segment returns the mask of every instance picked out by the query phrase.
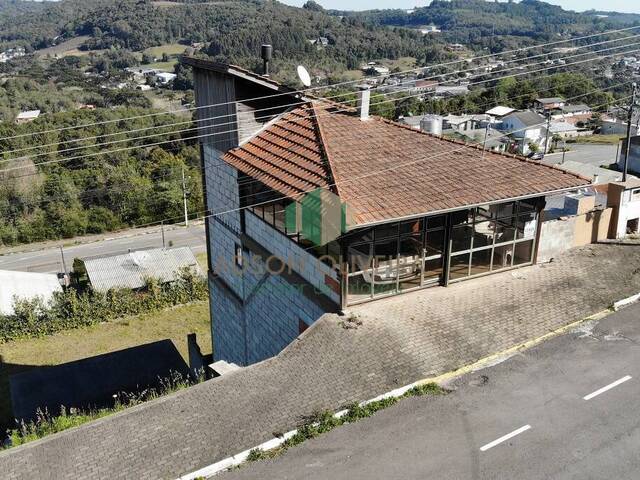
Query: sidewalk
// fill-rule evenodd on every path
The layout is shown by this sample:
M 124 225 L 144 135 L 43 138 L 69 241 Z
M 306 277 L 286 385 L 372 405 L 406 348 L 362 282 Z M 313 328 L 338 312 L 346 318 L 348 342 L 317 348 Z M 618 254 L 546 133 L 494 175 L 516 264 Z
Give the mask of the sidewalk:
M 614 301 L 640 292 L 640 246 L 603 244 L 576 249 L 549 263 L 459 283 L 446 288 L 434 288 L 363 305 L 351 310 L 363 323 L 355 328 L 343 328 L 344 317 L 326 315 L 277 357 L 172 395 L 54 436 L 0 453 L 0 469 L 6 479 L 104 479 L 172 479 L 272 438 L 275 433 L 290 430 L 302 417 L 320 409 L 336 409 L 349 402 L 367 399 L 397 387 L 471 363 L 487 355 L 517 345 L 609 307 Z
M 160 224 L 147 227 L 133 228 L 100 234 L 91 235 L 55 240 L 47 240 L 47 241 L 11 246 L 0 246 L 0 256 L 11 254 L 34 252 L 54 248 L 58 248 L 62 246 L 66 248 L 71 246 L 82 245 L 107 240 L 133 237 L 160 232 L 163 228 Z M 171 231 L 180 228 L 184 228 L 184 223 L 177 223 L 164 225 L 165 232 Z M 190 222 L 190 225 L 202 224 L 201 220 Z

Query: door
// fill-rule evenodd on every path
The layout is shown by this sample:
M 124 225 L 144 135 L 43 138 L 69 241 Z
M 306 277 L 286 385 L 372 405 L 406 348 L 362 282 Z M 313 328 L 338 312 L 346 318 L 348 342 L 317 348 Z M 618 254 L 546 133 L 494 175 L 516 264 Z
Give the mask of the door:
M 445 261 L 446 230 L 445 226 L 445 216 L 431 217 L 427 221 L 427 226 L 425 234 L 424 249 L 423 285 L 442 283 Z

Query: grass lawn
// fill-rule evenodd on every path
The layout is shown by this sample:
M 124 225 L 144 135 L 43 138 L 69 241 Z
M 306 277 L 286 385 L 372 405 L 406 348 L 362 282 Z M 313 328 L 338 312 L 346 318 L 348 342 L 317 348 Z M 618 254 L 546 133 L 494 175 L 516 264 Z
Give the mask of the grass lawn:
M 596 135 L 583 136 L 575 138 L 575 143 L 582 144 L 611 144 L 616 145 L 626 137 L 617 134 L 611 135 L 604 135 L 594 134 Z
M 178 63 L 178 58 L 168 60 L 167 62 L 159 62 L 151 63 L 147 65 L 143 65 L 144 68 L 148 68 L 153 69 L 164 71 L 172 73 L 176 64 Z
M 144 52 L 154 57 L 162 58 L 162 54 L 165 53 L 170 56 L 174 56 L 182 54 L 188 47 L 187 45 L 177 44 L 165 44 L 160 46 L 147 48 Z
M 159 312 L 130 317 L 85 328 L 71 330 L 40 338 L 26 339 L 0 344 L 0 427 L 4 429 L 14 424 L 11 414 L 10 395 L 8 379 L 10 375 L 35 366 L 56 365 L 123 349 L 160 340 L 170 339 L 187 363 L 188 361 L 186 334 L 193 332 L 197 333 L 198 342 L 204 354 L 211 353 L 211 343 L 208 302 L 199 302 L 172 308 Z

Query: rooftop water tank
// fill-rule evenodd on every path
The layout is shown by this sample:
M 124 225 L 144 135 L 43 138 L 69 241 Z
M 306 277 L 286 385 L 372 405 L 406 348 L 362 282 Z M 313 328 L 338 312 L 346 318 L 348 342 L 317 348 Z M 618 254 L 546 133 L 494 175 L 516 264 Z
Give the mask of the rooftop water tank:
M 420 127 L 421 131 L 432 134 L 437 135 L 442 135 L 443 118 L 438 115 L 425 115 L 420 122 Z

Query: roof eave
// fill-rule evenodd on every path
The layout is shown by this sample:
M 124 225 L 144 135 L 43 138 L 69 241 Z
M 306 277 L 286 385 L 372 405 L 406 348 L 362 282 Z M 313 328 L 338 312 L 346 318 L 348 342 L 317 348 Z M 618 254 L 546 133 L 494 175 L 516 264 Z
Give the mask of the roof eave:
M 432 216 L 454 212 L 489 204 L 493 204 L 504 203 L 512 201 L 524 200 L 544 196 L 555 195 L 590 186 L 593 183 L 585 183 L 584 185 L 568 187 L 551 191 L 541 192 L 490 201 L 464 205 L 457 207 L 431 211 L 415 214 L 399 217 L 395 217 L 373 222 L 368 222 L 347 227 L 347 231 L 352 231 L 360 228 L 364 228 L 376 226 L 394 222 L 413 220 L 427 216 Z

